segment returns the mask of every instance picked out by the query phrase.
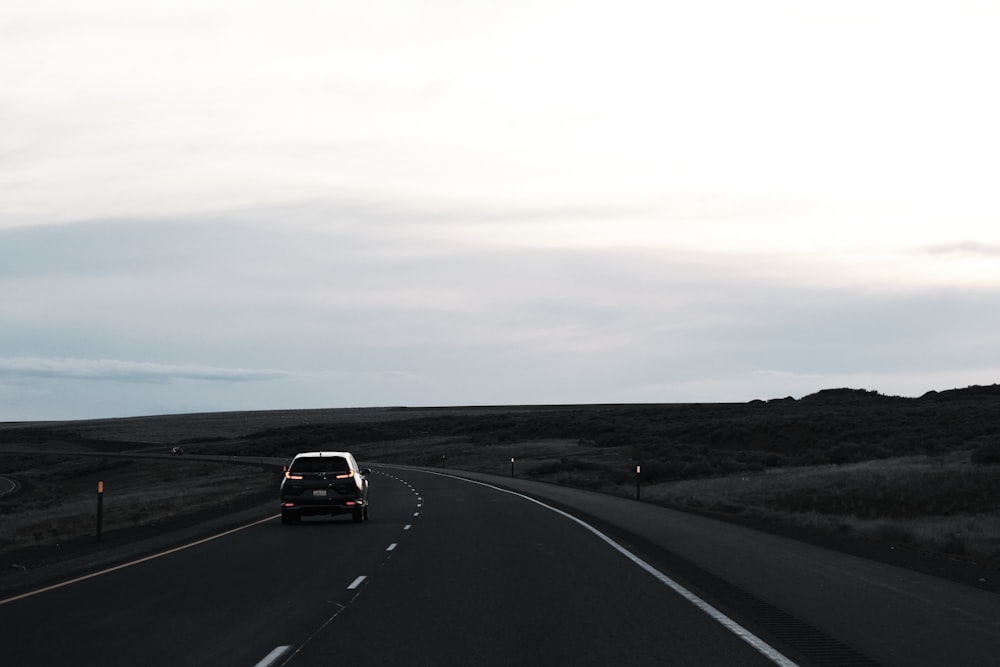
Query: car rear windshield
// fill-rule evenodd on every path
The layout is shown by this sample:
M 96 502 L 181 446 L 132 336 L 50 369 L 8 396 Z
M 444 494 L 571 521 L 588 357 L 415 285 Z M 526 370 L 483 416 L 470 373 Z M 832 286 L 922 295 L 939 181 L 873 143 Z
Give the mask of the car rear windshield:
M 290 471 L 298 473 L 338 473 L 347 472 L 350 470 L 348 462 L 345 458 L 337 456 L 332 456 L 328 457 L 300 457 L 295 459 L 292 463 Z

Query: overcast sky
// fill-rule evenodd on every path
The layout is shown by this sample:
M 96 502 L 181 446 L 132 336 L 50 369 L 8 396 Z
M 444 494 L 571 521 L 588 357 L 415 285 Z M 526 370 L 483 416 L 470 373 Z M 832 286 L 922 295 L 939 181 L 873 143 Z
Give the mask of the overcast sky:
M 186 3 L 126 0 L 33 0 L 0 8 L 0 421 L 89 418 L 222 410 L 410 405 L 749 401 L 849 386 L 906 396 L 1000 380 L 1000 87 L 1000 9 L 992 2 L 630 1 L 406 0 Z

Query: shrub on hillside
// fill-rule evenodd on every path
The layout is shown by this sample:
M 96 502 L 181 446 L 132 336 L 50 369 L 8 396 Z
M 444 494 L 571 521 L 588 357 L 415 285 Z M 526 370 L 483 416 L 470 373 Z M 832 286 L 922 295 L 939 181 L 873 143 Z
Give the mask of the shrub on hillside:
M 861 446 L 853 442 L 841 442 L 829 450 L 829 462 L 839 465 L 853 462 L 865 459 L 864 458 Z
M 993 465 L 1000 464 L 1000 441 L 991 441 L 982 443 L 973 450 L 971 454 L 971 459 L 972 463 L 983 465 Z
M 550 475 L 563 472 L 592 471 L 601 470 L 602 466 L 593 462 L 564 456 L 557 461 L 553 461 L 542 463 L 531 468 L 526 472 L 531 476 L 535 476 Z

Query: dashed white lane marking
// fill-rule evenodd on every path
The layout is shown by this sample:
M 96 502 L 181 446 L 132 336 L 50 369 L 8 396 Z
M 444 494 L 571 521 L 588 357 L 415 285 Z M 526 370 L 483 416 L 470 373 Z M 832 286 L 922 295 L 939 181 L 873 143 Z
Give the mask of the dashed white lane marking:
M 429 474 L 434 474 L 488 487 L 497 491 L 522 498 L 565 517 L 586 529 L 685 599 L 780 667 L 797 667 L 796 663 L 790 660 L 778 651 L 735 621 L 657 569 L 623 547 L 602 532 L 575 516 L 529 496 L 484 482 L 442 473 L 429 471 L 420 471 Z
M 300 646 L 298 647 L 289 659 L 294 658 L 311 640 L 328 626 L 346 607 L 342 604 L 339 609 L 315 632 Z M 294 647 L 290 646 L 284 646 L 276 649 L 255 667 L 268 667 Z M 348 590 L 355 590 L 359 588 L 363 582 L 367 579 L 367 575 L 360 575 L 348 586 Z M 392 552 L 398 547 L 398 543 L 391 543 L 385 551 Z M 412 524 L 406 524 L 402 530 L 411 530 Z M 422 503 L 422 498 L 418 495 L 418 501 Z M 413 516 L 419 516 L 420 512 L 416 512 Z M 355 598 L 361 593 L 359 592 L 355 594 Z M 395 479 L 399 478 L 389 475 Z
M 277 647 L 255 665 L 254 667 L 269 667 L 274 664 L 283 656 L 293 648 L 289 645 Z

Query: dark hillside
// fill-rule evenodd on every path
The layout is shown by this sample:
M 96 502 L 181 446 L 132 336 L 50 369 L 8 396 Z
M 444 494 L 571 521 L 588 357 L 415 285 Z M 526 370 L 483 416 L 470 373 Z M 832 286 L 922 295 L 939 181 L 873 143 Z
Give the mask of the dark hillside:
M 827 390 L 797 400 L 757 401 L 746 404 L 681 404 L 566 407 L 561 410 L 482 415 L 452 415 L 386 422 L 314 425 L 258 433 L 246 439 L 246 445 L 284 440 L 297 446 L 304 440 L 319 444 L 332 441 L 348 445 L 426 436 L 464 438 L 472 445 L 485 446 L 541 439 L 569 439 L 596 446 L 633 448 L 637 458 L 656 459 L 730 458 L 745 464 L 790 465 L 867 459 L 914 454 L 931 454 L 972 448 L 1000 434 L 1000 387 L 978 387 L 941 393 L 947 398 L 906 399 L 857 390 Z
M 986 447 L 1000 440 L 1000 385 L 931 392 L 918 399 L 886 396 L 873 391 L 831 388 L 796 400 L 790 398 L 734 404 L 659 404 L 465 408 L 393 408 L 389 419 L 383 409 L 353 410 L 349 419 L 339 419 L 339 411 L 331 411 L 332 420 L 288 426 L 288 411 L 282 413 L 282 427 L 260 429 L 239 437 L 191 437 L 175 440 L 192 452 L 282 456 L 313 448 L 350 448 L 368 444 L 437 437 L 470 448 L 504 446 L 542 440 L 570 440 L 586 448 L 619 450 L 626 459 L 646 462 L 650 474 L 667 479 L 690 478 L 777 467 L 851 462 L 921 454 L 937 455 Z M 61 442 L 68 446 L 104 450 L 126 449 L 141 444 L 95 436 L 85 429 L 75 432 L 70 422 L 34 427 L 26 424 L 0 431 L 0 441 L 50 445 Z

